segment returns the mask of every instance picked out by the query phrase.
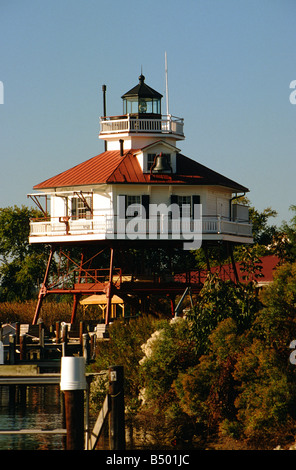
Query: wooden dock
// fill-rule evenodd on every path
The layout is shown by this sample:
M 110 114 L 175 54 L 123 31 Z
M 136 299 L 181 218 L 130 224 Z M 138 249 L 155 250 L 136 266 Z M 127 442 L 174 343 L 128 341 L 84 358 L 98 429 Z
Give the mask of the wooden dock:
M 2 363 L 0 363 L 0 386 L 8 386 L 12 401 L 16 395 L 16 390 L 19 386 L 20 395 L 25 396 L 27 386 L 34 386 L 61 385 L 61 359 L 65 356 L 83 356 L 87 365 L 95 360 L 96 333 L 85 332 L 85 328 L 81 321 L 78 330 L 68 330 L 68 325 L 64 324 L 62 330 L 57 323 L 55 333 L 48 336 L 43 324 L 36 325 L 32 339 L 32 330 L 23 333 L 20 325 L 16 325 L 15 331 L 6 335 L 6 343 L 0 327 L 0 334 L 2 345 Z M 78 428 L 80 433 L 79 449 L 91 450 L 95 448 L 102 431 L 104 422 L 108 419 L 110 430 L 110 450 L 123 449 L 125 444 L 124 431 L 124 412 L 123 369 L 119 366 L 112 366 L 109 370 L 96 373 L 85 373 L 87 386 L 84 394 L 82 389 L 74 392 L 81 392 L 80 407 L 81 424 L 70 423 L 69 418 L 70 409 L 67 405 L 69 401 L 67 397 L 71 392 L 61 390 L 66 418 L 66 429 L 62 428 L 54 429 L 50 427 L 30 429 L 0 429 L 0 434 L 66 434 L 67 449 L 76 448 L 75 436 Z M 92 431 L 89 427 L 89 400 L 91 383 L 97 375 L 109 375 L 109 387 L 104 404 Z M 76 419 L 78 409 L 71 415 Z
M 12 387 L 19 386 L 23 387 L 30 386 L 60 385 L 61 377 L 61 373 L 40 373 L 39 366 L 36 364 L 19 364 L 11 365 L 0 365 L 0 386 L 8 386 Z M 67 428 L 57 428 L 47 427 L 45 428 L 39 428 L 23 429 L 19 428 L 15 429 L 0 429 L 0 435 L 33 434 L 56 434 L 67 435 Z M 85 429 L 84 431 L 86 435 L 86 449 L 89 449 L 89 442 L 93 443 L 89 436 L 89 419 L 88 414 L 89 404 L 89 389 L 91 381 L 98 375 L 105 375 L 108 371 L 104 371 L 97 373 L 85 373 L 87 383 L 86 398 L 86 416 Z M 94 431 L 90 434 L 94 440 Z
M 21 325 L 20 323 L 0 325 L 0 346 L 2 343 L 2 359 L 0 353 L 0 364 L 10 365 L 23 364 L 36 364 L 39 368 L 39 372 L 60 372 L 60 361 L 62 356 L 81 355 L 85 357 L 87 365 L 93 360 L 95 360 L 96 341 L 100 341 L 100 328 L 97 335 L 96 325 L 85 324 L 84 321 L 74 327 L 73 325 L 57 322 L 56 325 L 47 329 L 43 323 L 36 325 Z

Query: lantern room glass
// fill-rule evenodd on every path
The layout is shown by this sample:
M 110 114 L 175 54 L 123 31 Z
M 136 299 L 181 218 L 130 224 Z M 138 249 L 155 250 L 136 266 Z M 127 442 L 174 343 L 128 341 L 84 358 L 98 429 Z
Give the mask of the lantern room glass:
M 141 98 L 137 97 L 133 98 L 129 97 L 128 99 L 123 99 L 123 114 L 156 114 L 161 115 L 161 99 Z

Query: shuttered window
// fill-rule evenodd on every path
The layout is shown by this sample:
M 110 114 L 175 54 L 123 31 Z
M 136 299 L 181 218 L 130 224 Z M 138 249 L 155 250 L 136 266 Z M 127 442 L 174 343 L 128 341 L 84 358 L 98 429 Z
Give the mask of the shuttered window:
M 77 197 L 73 197 L 71 200 L 71 214 L 73 219 L 91 219 L 92 217 L 92 197 L 85 197 L 85 201 L 81 198 Z
M 118 212 L 120 218 L 142 216 L 146 215 L 146 218 L 149 218 L 149 203 L 150 199 L 149 195 L 122 195 L 119 199 L 119 203 Z M 132 205 L 134 205 L 133 209 L 132 214 L 127 216 L 127 208 Z M 146 210 L 144 214 L 143 208 Z M 138 205 L 138 210 L 136 209 Z
M 200 197 L 199 195 L 187 196 L 171 195 L 170 202 L 172 204 L 177 204 L 179 207 L 179 215 L 183 217 L 186 217 L 199 218 L 200 216 L 199 206 L 200 202 Z M 175 218 L 174 216 L 173 214 L 173 218 Z

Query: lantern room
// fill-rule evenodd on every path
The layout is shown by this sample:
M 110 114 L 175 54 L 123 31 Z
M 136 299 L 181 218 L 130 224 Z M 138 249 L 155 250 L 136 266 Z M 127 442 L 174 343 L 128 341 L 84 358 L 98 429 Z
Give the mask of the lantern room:
M 162 95 L 150 87 L 145 83 L 145 77 L 141 74 L 139 77 L 139 83 L 133 88 L 122 96 L 123 102 L 123 114 L 130 114 L 139 116 L 143 114 L 147 117 L 147 115 L 153 115 L 154 118 L 161 116 L 161 103 Z

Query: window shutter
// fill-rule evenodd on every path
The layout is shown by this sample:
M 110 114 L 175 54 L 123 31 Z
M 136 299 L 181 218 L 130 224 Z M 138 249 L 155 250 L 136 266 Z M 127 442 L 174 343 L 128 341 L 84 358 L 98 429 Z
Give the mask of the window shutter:
M 178 204 L 178 196 L 176 195 L 172 195 L 171 194 L 170 199 L 171 204 Z
M 71 215 L 74 219 L 76 218 L 78 214 L 77 213 L 77 199 L 76 197 L 72 197 L 71 200 Z
M 142 206 L 145 208 L 146 218 L 149 219 L 149 206 L 150 196 L 148 195 L 142 195 Z
M 175 204 L 179 205 L 178 202 L 178 196 L 176 195 L 171 195 L 170 198 L 170 205 Z M 178 219 L 180 217 L 180 213 L 179 208 L 176 214 L 176 211 L 172 210 L 172 219 Z
M 200 203 L 200 195 L 193 195 L 192 198 L 192 217 L 195 219 L 199 219 L 201 214 L 200 213 L 200 207 L 198 206 Z
M 126 196 L 124 195 L 119 195 L 119 197 L 117 199 L 118 205 L 117 209 L 118 215 L 120 219 L 125 219 L 126 217 Z

